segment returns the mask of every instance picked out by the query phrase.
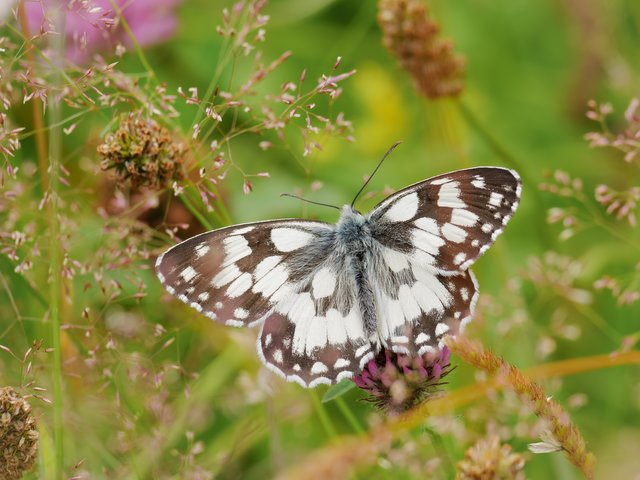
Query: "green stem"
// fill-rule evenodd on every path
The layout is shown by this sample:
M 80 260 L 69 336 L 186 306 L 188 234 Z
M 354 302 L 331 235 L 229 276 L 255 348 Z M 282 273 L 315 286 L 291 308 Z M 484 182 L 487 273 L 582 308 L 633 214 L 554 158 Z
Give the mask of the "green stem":
M 62 479 L 64 475 L 63 420 L 63 394 L 61 328 L 60 307 L 62 295 L 61 255 L 59 240 L 60 232 L 59 217 L 59 167 L 62 156 L 62 140 L 61 123 L 62 113 L 60 101 L 50 94 L 48 104 L 49 120 L 49 238 L 50 272 L 49 305 L 53 362 L 52 380 L 53 386 L 53 431 L 55 455 L 55 479 Z M 61 63 L 64 56 L 64 35 L 59 34 L 50 36 L 53 49 L 56 54 L 54 60 Z M 64 31 L 64 20 L 59 9 L 53 8 L 49 12 L 54 18 L 54 24 L 58 32 Z M 52 72 L 52 84 L 58 88 L 62 82 L 61 65 Z
M 326 433 L 331 439 L 337 436 L 337 433 L 318 395 L 315 390 L 310 390 L 309 393 L 312 399 L 313 404 L 317 414 Z
M 342 397 L 337 397 L 335 401 L 342 414 L 357 434 L 361 435 L 365 433 L 365 431 L 360 424 L 355 416 Z
M 128 37 L 132 44 L 141 63 L 147 72 L 150 80 L 155 81 L 157 77 L 156 78 L 155 72 L 148 61 L 140 45 L 134 35 L 130 27 L 119 6 L 115 0 L 109 0 L 112 8 L 119 18 L 119 20 Z

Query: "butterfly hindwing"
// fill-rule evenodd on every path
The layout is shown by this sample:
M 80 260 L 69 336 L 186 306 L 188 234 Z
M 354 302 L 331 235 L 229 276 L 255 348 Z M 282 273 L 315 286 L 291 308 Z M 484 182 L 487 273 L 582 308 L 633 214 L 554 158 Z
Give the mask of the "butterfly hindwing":
M 372 234 L 377 241 L 394 251 L 406 254 L 417 260 L 424 266 L 444 274 L 465 270 L 491 246 L 513 214 L 518 205 L 521 188 L 520 177 L 512 170 L 495 167 L 476 167 L 452 172 L 434 177 L 401 190 L 380 203 L 368 216 L 373 224 Z
M 291 260 L 324 233 L 332 229 L 326 223 L 297 220 L 282 220 L 232 226 L 201 234 L 174 246 L 157 259 L 156 272 L 166 290 L 188 305 L 210 318 L 234 326 L 247 326 L 260 322 L 272 309 L 281 290 L 297 280 L 296 275 L 301 275 L 291 267 Z
M 406 354 L 413 357 L 438 350 L 441 346 L 440 341 L 445 334 L 457 335 L 470 320 L 478 297 L 478 290 L 474 275 L 470 270 L 448 275 L 439 274 L 423 267 L 416 262 L 409 261 L 408 268 L 398 280 L 394 289 L 385 291 L 383 286 L 390 281 L 375 281 L 378 333 L 384 346 L 398 353 Z M 398 276 L 391 271 L 390 276 Z

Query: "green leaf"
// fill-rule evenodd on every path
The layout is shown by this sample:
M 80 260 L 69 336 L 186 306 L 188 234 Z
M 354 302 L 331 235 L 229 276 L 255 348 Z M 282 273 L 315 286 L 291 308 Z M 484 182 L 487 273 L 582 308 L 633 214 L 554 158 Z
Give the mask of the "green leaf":
M 348 379 L 345 379 L 333 386 L 328 389 L 322 398 L 322 403 L 326 403 L 339 397 L 343 395 L 352 389 L 356 386 L 354 382 Z

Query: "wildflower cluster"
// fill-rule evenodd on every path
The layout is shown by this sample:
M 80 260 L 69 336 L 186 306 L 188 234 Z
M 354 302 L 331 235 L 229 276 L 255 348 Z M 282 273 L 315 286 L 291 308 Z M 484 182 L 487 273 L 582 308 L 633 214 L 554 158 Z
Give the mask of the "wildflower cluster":
M 371 401 L 384 411 L 393 414 L 401 413 L 410 409 L 437 392 L 437 388 L 441 383 L 441 379 L 450 372 L 449 349 L 445 347 L 440 350 L 433 352 L 427 352 L 420 356 L 405 355 L 382 349 L 377 356 L 366 364 L 361 373 L 353 378 L 356 385 L 371 395 Z
M 491 435 L 482 438 L 474 445 L 467 450 L 463 460 L 457 464 L 457 480 L 486 480 L 490 479 L 513 480 L 524 480 L 525 476 L 523 470 L 525 463 L 524 457 L 521 454 L 513 453 L 510 445 L 502 444 L 499 437 L 495 435 Z
M 116 132 L 108 135 L 97 150 L 102 158 L 101 167 L 105 170 L 114 170 L 120 182 L 127 183 L 134 187 L 146 186 L 156 189 L 170 186 L 174 182 L 182 180 L 185 176 L 185 169 L 184 165 L 187 152 L 186 144 L 175 140 L 167 129 L 161 126 L 153 119 L 145 118 L 139 113 L 131 113 L 120 124 Z
M 428 17 L 424 3 L 420 0 L 380 0 L 378 6 L 378 19 L 383 35 L 383 44 L 396 57 L 402 68 L 411 75 L 418 91 L 429 98 L 433 99 L 441 97 L 454 96 L 460 93 L 464 86 L 463 77 L 465 69 L 465 59 L 453 53 L 453 45 L 451 41 L 440 38 L 440 25 Z
M 39 435 L 37 430 L 36 421 L 29 403 L 11 387 L 1 387 L 0 392 L 0 477 L 9 480 L 17 480 L 23 477 L 23 473 L 31 469 L 37 457 Z

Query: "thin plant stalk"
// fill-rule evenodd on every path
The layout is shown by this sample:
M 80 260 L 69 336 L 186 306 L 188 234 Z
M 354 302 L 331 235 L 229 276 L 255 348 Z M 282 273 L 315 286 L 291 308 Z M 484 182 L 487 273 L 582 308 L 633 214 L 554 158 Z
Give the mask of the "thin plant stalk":
M 43 192 L 48 191 L 49 187 L 47 156 L 47 144 L 44 125 L 44 118 L 42 104 L 40 98 L 33 98 L 31 102 L 32 108 L 32 116 L 36 138 L 36 145 L 39 169 Z M 24 2 L 20 1 L 18 8 L 18 14 L 26 45 L 26 56 L 29 64 L 35 65 L 35 61 L 32 49 L 31 35 L 28 28 L 27 20 L 24 8 Z
M 63 394 L 61 328 L 60 310 L 62 294 L 62 276 L 61 255 L 59 241 L 60 230 L 59 217 L 59 170 L 62 153 L 62 133 L 60 125 L 62 116 L 61 103 L 52 93 L 48 98 L 49 150 L 49 242 L 50 268 L 49 309 L 53 358 L 52 379 L 53 387 L 53 435 L 55 454 L 55 479 L 63 479 L 64 448 L 63 439 Z M 64 35 L 59 34 L 50 36 L 55 57 L 54 61 L 62 62 L 64 55 Z M 63 18 L 59 9 L 53 8 L 50 12 L 58 32 L 64 31 Z M 52 85 L 59 87 L 63 81 L 60 72 L 63 65 L 59 65 L 53 72 Z

